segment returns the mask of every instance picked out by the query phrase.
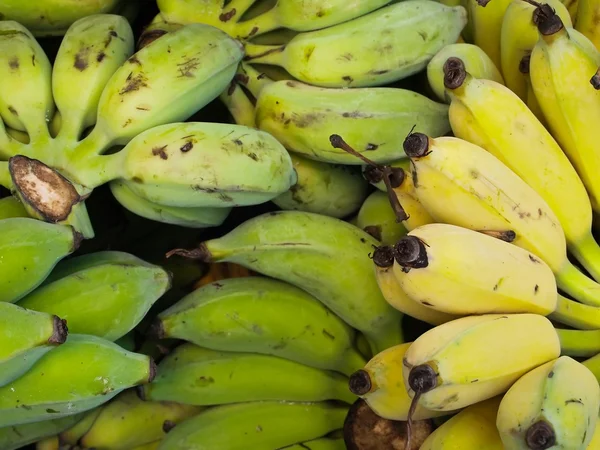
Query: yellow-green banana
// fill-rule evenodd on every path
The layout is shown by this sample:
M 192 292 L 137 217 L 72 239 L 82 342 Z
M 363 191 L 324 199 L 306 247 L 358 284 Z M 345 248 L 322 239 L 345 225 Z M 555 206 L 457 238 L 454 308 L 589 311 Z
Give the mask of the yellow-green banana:
M 194 23 L 200 23 L 209 25 L 223 30 L 234 36 L 234 30 L 238 21 L 247 9 L 251 7 L 255 0 L 235 0 L 225 5 L 225 0 L 157 0 L 157 5 L 160 11 L 159 15 L 154 18 L 151 25 L 160 22 L 164 22 L 184 25 Z M 240 8 L 242 2 L 244 7 Z
M 31 310 L 54 314 L 66 320 L 72 333 L 98 336 L 111 341 L 117 340 L 133 329 L 143 318 L 157 299 L 171 287 L 171 275 L 161 267 L 146 262 L 127 253 L 107 251 L 83 255 L 66 261 L 64 269 L 57 265 L 57 272 L 63 276 L 53 276 L 42 285 L 19 301 L 18 305 Z
M 501 29 L 504 15 L 508 7 L 512 0 L 466 0 L 468 13 L 473 32 L 473 43 L 482 49 L 490 58 L 494 63 L 497 68 L 501 68 Z
M 269 64 L 283 67 L 298 80 L 318 86 L 329 87 L 360 87 L 384 85 L 407 77 L 424 69 L 428 62 L 441 48 L 456 41 L 466 22 L 466 11 L 462 6 L 450 7 L 431 0 L 408 0 L 387 6 L 364 16 L 322 30 L 300 33 L 284 45 L 269 45 L 247 44 L 245 60 L 252 63 Z M 367 33 L 370 39 L 364 39 Z
M 23 204 L 16 198 L 14 196 L 11 196 L 0 199 L 0 220 L 11 218 L 28 218 L 29 215 Z
M 593 43 L 596 48 L 600 51 L 600 31 L 598 27 L 598 16 L 600 13 L 600 2 L 597 0 L 577 0 L 576 11 L 575 29 L 580 32 Z
M 315 440 L 306 441 L 286 447 L 284 447 L 280 450 L 346 450 L 347 448 L 343 439 L 341 438 L 320 438 Z
M 159 314 L 153 326 L 153 333 L 159 338 L 178 338 L 215 350 L 258 353 L 276 356 L 321 369 L 339 371 L 348 375 L 364 364 L 364 360 L 353 346 L 355 332 L 320 302 L 305 291 L 286 283 L 263 277 L 244 277 L 219 280 L 201 287 L 186 296 L 173 306 Z
M 4 450 L 17 450 L 25 447 L 47 437 L 59 434 L 64 430 L 76 425 L 82 418 L 84 413 L 70 415 L 59 419 L 52 419 L 20 425 L 3 427 L 0 428 L 0 447 Z
M 65 445 L 76 446 L 79 440 L 91 427 L 99 415 L 105 405 L 104 404 L 80 414 L 79 413 L 80 419 L 75 423 L 62 431 L 58 434 L 60 445 Z
M 364 201 L 357 214 L 356 225 L 371 235 L 383 245 L 392 245 L 407 233 L 405 226 L 397 221 L 397 218 L 390 204 L 388 195 L 378 190 L 370 194 Z
M 66 321 L 54 315 L 27 310 L 19 306 L 4 302 L 0 302 L 0 340 L 2 344 L 0 348 L 0 387 L 5 385 L 22 375 L 34 365 L 36 361 L 43 357 L 46 353 L 65 342 L 68 334 Z
M 332 431 L 342 428 L 348 410 L 348 406 L 336 405 L 325 402 L 309 403 L 285 402 L 251 402 L 240 404 L 217 406 L 181 423 L 168 433 L 159 446 L 158 450 L 182 450 L 192 448 L 211 448 L 222 450 L 234 450 L 248 448 L 255 450 L 269 450 L 283 447 L 321 437 Z
M 374 349 L 379 351 L 401 342 L 400 314 L 387 303 L 379 291 L 369 256 L 377 242 L 372 236 L 352 225 L 341 220 L 312 213 L 291 211 L 266 213 L 246 221 L 222 237 L 201 243 L 198 248 L 191 250 L 173 250 L 170 254 L 177 254 L 210 262 L 235 262 L 265 275 L 280 279 L 297 286 L 312 294 L 350 325 L 364 333 Z

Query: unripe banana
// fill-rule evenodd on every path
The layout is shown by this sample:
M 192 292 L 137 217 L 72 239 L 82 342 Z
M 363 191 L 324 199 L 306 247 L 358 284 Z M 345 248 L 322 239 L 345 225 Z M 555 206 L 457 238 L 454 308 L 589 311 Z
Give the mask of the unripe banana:
M 162 450 L 182 450 L 192 448 L 206 448 L 224 450 L 232 450 L 242 448 L 251 448 L 257 450 L 264 450 L 283 447 L 321 437 L 330 432 L 341 428 L 348 410 L 348 406 L 334 405 L 326 402 L 310 403 L 278 402 L 250 402 L 238 404 L 217 406 L 183 422 L 168 433 L 158 448 Z
M 60 278 L 56 276 L 19 301 L 19 306 L 32 310 L 56 315 L 67 320 L 71 333 L 93 335 L 112 341 L 119 339 L 133 329 L 143 318 L 157 299 L 171 287 L 171 275 L 161 267 L 146 262 L 132 255 L 108 251 L 97 254 L 87 254 L 67 261 L 69 273 Z M 56 269 L 61 272 L 60 263 Z
M 453 450 L 457 449 L 466 450 L 506 450 L 503 446 L 495 423 L 499 405 L 502 397 L 498 396 L 482 402 L 469 406 L 445 422 L 430 435 L 421 446 L 419 450 Z
M 456 41 L 466 22 L 466 11 L 461 7 L 448 7 L 435 1 L 408 0 L 379 9 L 364 16 L 322 30 L 301 33 L 284 45 L 268 45 L 246 44 L 246 60 L 254 64 L 269 64 L 283 67 L 293 76 L 302 82 L 325 87 L 360 87 L 384 85 L 407 77 L 422 70 L 430 59 L 443 47 Z M 370 38 L 365 40 L 365 34 Z
M 158 450 L 159 446 L 162 441 L 163 440 L 158 440 L 150 443 L 139 446 L 137 446 L 134 448 L 128 449 L 131 450 Z
M 512 0 L 467 0 L 469 19 L 472 25 L 473 33 L 473 43 L 482 49 L 490 58 L 493 61 L 497 68 L 501 68 L 501 29 L 504 15 L 508 7 Z
M 48 437 L 37 442 L 36 441 L 35 449 L 38 450 L 60 450 L 60 444 L 59 440 L 57 436 L 51 436 L 53 437 Z
M 521 314 L 505 315 L 492 314 L 464 317 L 438 326 L 418 337 L 408 349 L 403 359 L 403 370 L 404 382 L 409 394 L 417 404 L 429 409 L 447 411 L 462 408 L 506 392 L 511 385 L 524 374 L 538 366 L 559 357 L 561 352 L 561 345 L 558 334 L 548 319 L 537 314 Z
M 473 44 L 461 43 L 455 43 L 443 47 L 429 62 L 427 66 L 427 77 L 429 85 L 437 97 L 440 101 L 450 103 L 445 91 L 443 66 L 449 57 L 458 57 L 463 61 L 467 70 L 476 77 L 493 80 L 504 85 L 504 80 L 498 68 L 486 53 L 479 47 Z M 514 0 L 523 3 L 523 0 Z
M 594 450 L 600 448 L 600 418 L 598 418 L 596 422 L 596 425 L 594 433 L 590 442 L 586 450 Z
M 44 355 L 55 347 L 64 343 L 68 333 L 66 321 L 54 315 L 27 310 L 19 306 L 4 302 L 0 302 L 0 341 L 2 345 L 0 349 L 0 386 L 4 386 L 26 372 Z
M 11 218 L 25 218 L 29 217 L 29 215 L 22 203 L 18 199 L 13 196 L 11 196 L 0 199 L 0 220 Z
M 338 218 L 343 218 L 357 211 L 367 195 L 368 185 L 357 168 L 340 165 L 335 165 L 309 159 L 297 154 L 289 153 L 297 176 L 297 182 L 288 191 L 271 200 L 280 208 L 286 210 L 297 210 L 321 214 Z
M 91 427 L 79 440 L 79 445 L 85 448 L 93 448 L 107 450 L 127 450 L 162 439 L 171 428 L 184 420 L 201 412 L 203 408 L 170 402 L 162 402 L 142 401 L 136 394 L 135 390 L 127 390 L 116 397 L 103 407 L 99 415 Z
M 0 426 L 9 426 L 30 423 L 52 418 L 57 419 L 68 415 L 86 411 L 105 403 L 126 388 L 149 382 L 155 377 L 155 364 L 148 356 L 128 352 L 111 342 L 94 336 L 70 334 L 65 343 L 44 355 L 31 369 L 19 378 L 0 388 Z
M 95 124 L 100 96 L 109 79 L 134 52 L 134 38 L 131 27 L 124 17 L 116 15 L 98 14 L 81 18 L 71 25 L 63 38 L 54 63 L 52 74 L 52 91 L 57 108 L 60 112 L 63 125 L 60 130 L 59 136 L 73 144 L 79 140 L 84 129 Z
M 173 306 L 159 314 L 153 329 L 158 338 L 179 338 L 213 350 L 258 353 L 276 356 L 321 369 L 339 371 L 348 375 L 364 364 L 364 360 L 353 347 L 354 331 L 316 299 L 306 292 L 292 285 L 264 277 L 245 277 L 224 279 L 206 285 L 190 293 Z M 236 311 L 232 316 L 229 311 Z
M 532 370 L 516 381 L 503 397 L 498 410 L 496 422 L 505 450 L 524 450 L 556 447 L 567 450 L 575 450 L 586 449 L 594 434 L 600 405 L 600 388 L 595 376 L 587 367 L 565 355 Z
M 321 438 L 303 442 L 286 447 L 282 448 L 282 450 L 346 450 L 346 446 L 344 440 L 341 438 Z
M 600 51 L 600 34 L 597 21 L 598 13 L 600 13 L 600 3 L 596 0 L 577 0 L 576 13 L 577 19 L 575 22 L 575 29 L 581 33 L 592 42 L 595 47 Z M 568 26 L 566 22 L 564 26 Z
M 4 450 L 17 450 L 25 447 L 47 437 L 59 434 L 64 430 L 75 425 L 82 419 L 83 413 L 70 415 L 59 419 L 53 419 L 20 425 L 4 427 L 0 428 L 0 447 Z
M 0 280 L 0 302 L 16 302 L 40 285 L 60 260 L 73 252 L 78 248 L 82 237 L 69 226 L 51 224 L 29 218 L 8 218 L 0 221 L 0 272 L 2 276 Z M 40 252 L 41 247 L 44 251 Z
M 232 35 L 237 22 L 244 12 L 238 8 L 229 4 L 225 7 L 225 0 L 157 0 L 157 5 L 161 13 L 153 19 L 152 24 L 162 21 L 170 23 L 181 24 L 185 25 L 195 23 L 207 24 L 225 31 Z M 246 9 L 254 3 L 254 0 L 245 0 L 243 3 L 247 4 Z M 238 0 L 232 3 L 240 3 Z
M 207 262 L 235 262 L 257 272 L 285 281 L 303 289 L 312 294 L 350 325 L 364 333 L 376 351 L 401 343 L 400 314 L 387 303 L 379 291 L 369 256 L 377 241 L 365 232 L 341 220 L 311 213 L 291 211 L 284 211 L 260 215 L 241 224 L 223 237 L 203 242 L 196 250 L 174 250 L 169 253 L 200 259 Z
M 397 222 L 397 218 L 394 211 L 391 207 L 388 195 L 378 190 L 368 196 L 361 206 L 357 216 L 356 226 L 357 226 L 373 236 L 383 245 L 392 245 L 408 232 L 402 223 Z

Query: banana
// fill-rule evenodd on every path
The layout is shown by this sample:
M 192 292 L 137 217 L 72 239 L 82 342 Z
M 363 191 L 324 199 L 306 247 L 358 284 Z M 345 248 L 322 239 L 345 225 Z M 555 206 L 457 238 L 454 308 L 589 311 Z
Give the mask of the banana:
M 267 450 L 283 447 L 321 437 L 330 432 L 341 428 L 348 410 L 347 405 L 336 405 L 324 402 L 310 403 L 286 402 L 250 402 L 238 404 L 217 406 L 183 422 L 168 433 L 157 449 L 162 450 L 181 450 L 189 448 L 212 448 L 222 450 L 236 450 L 240 449 Z
M 481 48 L 490 58 L 498 69 L 501 67 L 501 29 L 504 15 L 508 7 L 512 0 L 467 0 L 469 18 L 473 31 L 473 44 Z
M 68 273 L 61 277 L 55 276 L 19 301 L 19 306 L 32 310 L 56 315 L 67 320 L 71 333 L 93 335 L 112 341 L 119 339 L 132 330 L 142 319 L 154 303 L 171 285 L 171 275 L 161 267 L 146 262 L 132 255 L 108 251 L 79 256 L 68 261 Z M 56 268 L 59 272 L 63 270 L 59 264 Z
M 443 47 L 428 63 L 426 72 L 429 85 L 440 102 L 449 102 L 445 92 L 443 67 L 448 58 L 453 57 L 459 57 L 464 63 L 467 71 L 477 78 L 481 78 L 493 80 L 504 85 L 504 80 L 498 68 L 486 53 L 479 47 L 473 44 L 461 43 L 455 43 Z M 523 3 L 523 0 L 515 0 Z
M 70 26 L 61 42 L 53 67 L 52 76 L 52 91 L 57 108 L 61 115 L 62 125 L 59 134 L 60 139 L 73 144 L 79 141 L 83 130 L 95 124 L 100 96 L 109 79 L 126 60 L 134 53 L 134 36 L 130 25 L 124 17 L 110 14 L 96 14 L 79 19 Z
M 362 164 L 361 160 L 345 151 L 331 147 L 328 140 L 332 133 L 340 134 L 358 151 L 376 162 L 390 162 L 405 157 L 402 151 L 401 140 L 412 128 L 438 136 L 449 132 L 448 106 L 431 100 L 415 92 L 396 88 L 370 88 L 340 89 L 322 88 L 291 80 L 272 81 L 250 66 L 244 64 L 238 79 L 248 87 L 257 100 L 255 112 L 256 125 L 260 129 L 270 133 L 292 152 L 301 154 L 305 157 L 331 163 L 357 165 Z
M 91 427 L 79 440 L 79 445 L 84 448 L 93 448 L 107 450 L 127 450 L 160 440 L 165 436 L 169 429 L 186 419 L 200 413 L 203 408 L 170 402 L 160 402 L 142 401 L 136 394 L 135 390 L 127 390 L 120 394 L 104 406 Z
M 158 204 L 150 201 L 141 196 L 135 194 L 129 186 L 128 182 L 121 180 L 115 180 L 109 183 L 109 187 L 114 197 L 123 207 L 137 215 L 153 221 L 193 228 L 204 228 L 218 226 L 222 224 L 229 215 L 232 209 L 231 207 L 211 208 L 176 207 Z
M 13 196 L 11 196 L 0 199 L 0 220 L 11 218 L 28 218 L 29 214 L 23 205 L 18 199 Z
M 352 225 L 337 219 L 311 213 L 291 211 L 266 213 L 246 221 L 222 237 L 203 242 L 194 250 L 172 250 L 169 255 L 177 254 L 209 262 L 233 262 L 265 275 L 285 281 L 303 289 L 317 298 L 348 324 L 364 333 L 374 349 L 379 350 L 401 343 L 400 314 L 387 303 L 379 291 L 369 256 L 377 241 L 365 232 Z
M 8 127 L 6 127 L 5 131 L 11 138 L 23 144 L 29 144 L 30 140 L 29 136 L 26 132 L 18 130 Z
M 41 440 L 37 442 L 36 443 L 35 449 L 38 450 L 60 450 L 60 445 L 59 440 L 57 436 L 53 436 Z
M 170 32 L 175 31 L 183 27 L 184 25 L 178 23 L 164 22 L 160 13 L 151 23 L 144 27 L 137 41 L 136 49 L 140 50 L 148 45 L 155 40 Z
M 273 203 L 283 210 L 297 210 L 321 214 L 338 218 L 343 218 L 357 211 L 365 199 L 368 193 L 368 184 L 362 176 L 358 168 L 341 165 L 335 165 L 309 159 L 298 154 L 289 153 L 297 176 L 297 182 L 286 192 L 273 199 Z
M 74 424 L 59 432 L 58 436 L 61 445 L 69 446 L 76 446 L 79 440 L 91 427 L 106 404 L 104 404 L 80 414 L 79 415 L 80 419 Z
M 421 445 L 420 450 L 452 450 L 456 449 L 467 450 L 504 450 L 495 422 L 500 402 L 502 397 L 498 396 L 467 407 L 451 418 L 434 431 Z
M 464 66 L 459 59 L 452 59 L 447 64 L 445 84 L 452 99 L 450 110 L 450 119 L 455 136 L 480 146 L 498 158 L 542 197 L 557 217 L 564 231 L 568 247 L 584 266 L 597 253 L 596 244 L 591 233 L 592 208 L 584 186 L 570 162 L 554 139 L 520 99 L 506 87 L 490 80 L 475 79 L 464 70 Z M 565 263 L 561 268 L 546 259 L 560 280 L 560 286 L 582 302 L 600 305 L 596 298 L 600 293 L 596 283 L 592 283 L 573 266 Z M 529 212 L 535 217 L 536 210 Z M 586 259 L 582 258 L 582 253 L 586 253 Z
M 226 107 L 229 112 L 234 123 L 252 128 L 256 128 L 255 117 L 255 111 L 253 102 L 250 97 L 241 87 L 237 80 L 235 78 L 229 86 L 228 89 L 222 92 L 219 97 L 224 106 Z
M 596 424 L 595 431 L 589 444 L 586 450 L 594 450 L 600 448 L 600 418 L 598 418 L 596 422 Z
M 517 380 L 503 397 L 498 409 L 496 424 L 505 449 L 510 450 L 524 450 L 556 447 L 575 450 L 586 449 L 593 436 L 600 406 L 600 387 L 593 373 L 582 364 L 566 355 L 537 367 Z
M 144 355 L 128 352 L 112 342 L 93 336 L 70 334 L 66 342 L 47 353 L 27 372 L 19 378 L 0 388 L 0 426 L 9 426 L 30 423 L 52 418 L 57 419 L 94 408 L 108 401 L 124 389 L 152 381 L 155 374 L 155 365 L 151 358 Z
M 68 332 L 66 321 L 54 315 L 27 310 L 19 306 L 4 302 L 0 302 L 0 341 L 2 345 L 0 349 L 0 387 L 5 385 L 22 375 L 49 351 L 65 342 Z
M 160 11 L 159 15 L 155 17 L 151 24 L 162 22 L 185 25 L 195 23 L 207 24 L 222 30 L 233 36 L 238 21 L 243 14 L 256 0 L 241 0 L 245 4 L 245 8 L 239 8 L 240 1 L 236 0 L 228 3 L 226 7 L 224 0 L 157 0 L 157 5 Z
M 59 419 L 51 419 L 22 425 L 10 426 L 0 428 L 0 447 L 4 450 L 17 450 L 45 438 L 59 434 L 64 430 L 76 425 L 82 418 L 84 413 L 70 415 Z
M 388 196 L 382 192 L 377 190 L 370 194 L 364 201 L 358 212 L 356 225 L 374 237 L 383 245 L 392 245 L 408 232 L 402 223 L 398 223 L 394 212 L 390 205 Z
M 381 8 L 367 15 L 322 30 L 300 33 L 284 45 L 270 45 L 246 44 L 246 60 L 253 64 L 269 64 L 282 67 L 300 81 L 322 87 L 362 87 L 384 85 L 407 77 L 424 69 L 431 58 L 444 46 L 455 42 L 466 23 L 466 13 L 463 7 L 449 7 L 431 0 L 408 0 Z M 365 40 L 367 33 L 371 38 Z
M 117 8 L 122 0 L 89 0 L 77 1 L 75 6 L 72 0 L 37 0 L 26 2 L 15 0 L 3 0 L 0 6 L 0 16 L 5 20 L 14 20 L 24 25 L 36 36 L 63 36 L 71 24 L 84 17 L 99 14 L 111 12 Z
M 403 365 L 403 359 L 408 349 L 413 343 L 409 342 L 391 347 L 377 354 L 361 369 L 352 374 L 349 380 L 349 390 L 365 401 L 374 413 L 383 418 L 391 420 L 405 421 L 410 417 L 416 421 L 452 414 L 452 411 L 439 411 L 429 410 L 418 404 L 415 410 L 409 413 L 411 405 L 411 399 L 408 394 L 402 375 Z
M 196 281 L 193 284 L 193 290 L 195 290 L 214 282 L 231 278 L 241 278 L 253 276 L 254 274 L 245 267 L 232 263 L 209 263 L 208 271 Z M 176 260 L 167 260 L 171 262 Z M 203 343 L 198 345 L 204 345 Z
M 353 346 L 355 332 L 309 293 L 287 283 L 263 277 L 252 277 L 222 279 L 203 286 L 187 295 L 172 307 L 159 314 L 152 328 L 153 334 L 158 338 L 179 338 L 213 350 L 258 353 L 277 356 L 309 366 L 326 370 L 339 371 L 348 375 L 364 364 L 364 360 Z
M 575 7 L 577 18 L 575 22 L 575 29 L 581 33 L 592 42 L 595 47 L 600 50 L 600 33 L 598 29 L 597 18 L 600 11 L 600 3 L 596 0 L 578 0 Z M 565 23 L 567 27 L 569 26 Z
M 134 447 L 136 448 L 128 449 L 131 450 L 158 450 L 158 448 L 161 442 L 161 440 L 157 440 L 150 443 L 139 446 Z
M 346 446 L 342 438 L 321 438 L 303 442 L 286 447 L 284 447 L 280 450 L 346 450 Z
M 69 226 L 51 224 L 29 218 L 8 218 L 0 221 L 0 272 L 2 276 L 0 280 L 0 302 L 16 302 L 40 285 L 59 261 L 75 251 L 81 242 L 81 236 Z M 44 251 L 40 252 L 41 247 Z
M 531 55 L 529 54 L 523 57 L 519 65 L 519 71 L 522 73 L 525 85 L 525 96 L 524 100 L 527 106 L 545 128 L 549 128 L 543 112 L 537 99 L 531 82 L 530 69 L 530 63 Z
M 408 349 L 403 359 L 403 378 L 413 402 L 425 408 L 440 411 L 448 411 L 462 408 L 506 392 L 511 385 L 524 374 L 538 366 L 559 357 L 561 352 L 561 342 L 558 333 L 547 318 L 534 314 L 518 314 L 508 315 L 491 314 L 463 317 L 436 327 L 419 336 Z

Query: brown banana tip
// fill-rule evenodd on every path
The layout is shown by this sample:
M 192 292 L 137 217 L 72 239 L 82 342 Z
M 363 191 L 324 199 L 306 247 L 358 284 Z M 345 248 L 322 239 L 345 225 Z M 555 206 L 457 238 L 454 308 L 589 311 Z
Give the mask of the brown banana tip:
M 526 444 L 529 449 L 534 450 L 546 450 L 556 445 L 556 435 L 551 425 L 547 422 L 543 420 L 540 420 L 529 427 L 526 434 Z
M 59 345 L 65 343 L 68 336 L 68 330 L 67 321 L 58 317 L 59 316 L 53 315 L 53 333 L 48 340 L 48 344 L 53 345 Z
M 370 376 L 368 372 L 362 369 L 355 372 L 350 376 L 349 381 L 349 388 L 352 393 L 358 396 L 362 396 L 368 394 L 372 388 L 372 384 Z
M 163 322 L 160 318 L 156 318 L 149 327 L 146 333 L 148 338 L 161 340 L 166 338 L 166 334 Z
M 364 166 L 363 172 L 363 176 L 368 183 L 376 184 L 384 180 L 385 173 L 385 169 L 379 168 L 381 167 L 366 165 L 368 166 Z M 401 186 L 404 181 L 405 177 L 405 172 L 402 168 L 398 167 L 389 167 L 389 173 L 388 177 L 392 188 L 397 188 Z
M 376 248 L 373 254 L 372 258 L 374 263 L 379 267 L 385 268 L 390 267 L 393 265 L 395 257 L 395 252 L 393 246 L 382 246 Z
M 139 385 L 134 388 L 134 389 L 137 396 L 140 400 L 145 401 L 146 401 L 146 397 L 145 390 L 143 385 Z
M 477 4 L 482 7 L 486 7 L 487 5 L 491 0 L 477 0 Z
M 592 77 L 590 80 L 590 82 L 595 90 L 600 90 L 600 68 Z
M 74 252 L 79 249 L 84 239 L 84 238 L 83 234 L 82 234 L 73 228 L 72 230 L 73 232 L 73 239 L 72 252 Z
M 137 47 L 138 51 L 147 46 L 159 38 L 169 33 L 165 30 L 159 29 L 152 30 L 143 32 L 138 40 Z
M 448 89 L 454 90 L 460 87 L 464 83 L 467 74 L 466 69 L 464 63 L 460 58 L 455 57 L 451 57 L 446 60 L 443 67 L 444 79 L 444 86 Z
M 147 382 L 150 383 L 153 381 L 156 376 L 157 372 L 157 366 L 155 360 L 151 357 L 149 357 L 149 373 Z M 145 398 L 140 399 L 145 400 Z M 145 394 L 143 394 L 144 396 L 145 397 Z
M 404 152 L 411 158 L 420 158 L 425 156 L 430 153 L 429 147 L 429 140 L 428 136 L 423 133 L 415 132 L 408 135 L 405 139 L 403 145 Z
M 426 249 L 424 243 L 418 238 L 415 236 L 409 235 L 400 239 L 394 246 L 394 257 L 396 262 L 405 268 L 423 268 L 428 266 L 428 258 Z
M 525 74 L 529 74 L 530 70 L 530 63 L 531 55 L 527 53 L 520 61 L 519 65 L 519 69 L 520 73 Z
M 185 249 L 175 249 L 170 251 L 166 253 L 166 259 L 176 255 L 191 259 L 199 260 L 206 263 L 212 262 L 212 256 L 209 251 L 205 243 L 201 243 L 197 248 L 189 250 Z
M 176 425 L 176 423 L 170 420 L 166 420 L 163 422 L 162 429 L 164 433 L 166 433 L 170 432 Z
M 548 36 L 555 34 L 564 28 L 564 25 L 561 18 L 551 6 L 545 3 L 542 4 L 538 3 L 532 17 L 533 21 L 541 35 Z
M 422 364 L 413 367 L 409 372 L 408 383 L 409 387 L 417 394 L 422 394 L 430 391 L 437 386 L 437 375 L 434 369 L 428 364 Z

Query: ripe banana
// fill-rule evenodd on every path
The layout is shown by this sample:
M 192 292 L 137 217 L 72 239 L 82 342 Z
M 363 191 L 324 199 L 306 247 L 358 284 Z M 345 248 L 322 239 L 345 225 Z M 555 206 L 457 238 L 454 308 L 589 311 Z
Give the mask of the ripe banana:
M 398 223 L 394 211 L 391 207 L 388 196 L 381 191 L 377 190 L 370 194 L 364 201 L 358 212 L 356 225 L 371 235 L 383 245 L 393 245 L 403 236 L 408 232 L 402 223 Z
M 57 419 L 69 415 L 89 410 L 106 402 L 126 388 L 149 382 L 155 377 L 155 364 L 148 356 L 128 352 L 111 342 L 94 336 L 70 334 L 66 342 L 45 355 L 27 372 L 19 378 L 0 388 L 0 426 L 10 426 L 35 422 L 52 418 Z
M 84 413 L 70 415 L 59 419 L 53 419 L 20 425 L 4 427 L 0 428 L 0 447 L 4 450 L 18 450 L 45 438 L 59 434 L 64 430 L 76 425 L 82 418 Z
M 596 0 L 578 0 L 576 7 L 577 20 L 575 22 L 575 29 L 581 33 L 592 42 L 595 47 L 600 50 L 600 33 L 598 27 L 597 19 L 600 12 L 600 3 Z M 564 26 L 568 26 L 566 22 Z
M 37 450 L 60 450 L 60 444 L 59 440 L 57 436 L 53 436 L 41 440 L 37 442 L 36 441 L 35 448 Z
M 52 91 L 57 108 L 60 112 L 62 123 L 58 137 L 72 145 L 76 143 L 85 129 L 95 124 L 100 96 L 109 79 L 125 62 L 134 52 L 134 36 L 130 25 L 124 17 L 110 14 L 96 14 L 78 20 L 70 26 L 62 40 L 52 69 Z
M 482 49 L 490 58 L 494 63 L 497 68 L 501 68 L 501 29 L 504 15 L 508 7 L 512 0 L 466 0 L 469 17 L 473 32 L 473 43 Z
M 65 445 L 76 446 L 80 438 L 90 429 L 102 410 L 105 404 L 99 406 L 78 415 L 81 418 L 76 423 L 61 431 L 58 434 L 60 445 Z
M 106 251 L 83 255 L 66 261 L 63 269 L 59 263 L 56 269 L 61 276 L 55 275 L 34 291 L 20 300 L 18 305 L 31 310 L 56 315 L 67 320 L 71 333 L 97 336 L 111 341 L 115 341 L 128 333 L 142 320 L 156 300 L 171 287 L 171 275 L 161 267 L 146 262 L 130 254 L 120 252 Z
M 317 298 L 347 323 L 365 334 L 373 349 L 379 351 L 401 342 L 400 314 L 387 303 L 379 291 L 369 256 L 377 241 L 365 232 L 341 220 L 311 213 L 291 211 L 266 213 L 246 221 L 222 237 L 203 242 L 195 250 L 172 250 L 169 255 L 177 254 L 210 262 L 233 262 L 265 275 L 285 281 L 303 289 Z
M 2 345 L 0 349 L 0 386 L 4 386 L 23 374 L 48 352 L 57 346 L 63 344 L 67 338 L 68 332 L 66 321 L 54 315 L 27 310 L 19 306 L 4 302 L 0 302 L 0 341 Z
M 89 448 L 117 450 L 127 450 L 162 439 L 171 428 L 184 420 L 201 412 L 203 408 L 170 402 L 160 402 L 142 401 L 136 394 L 135 390 L 128 390 L 123 392 L 102 407 L 101 411 L 91 427 L 79 440 L 79 445 L 84 448 Z
M 503 446 L 495 423 L 499 405 L 502 397 L 498 396 L 482 402 L 469 406 L 445 422 L 430 435 L 423 443 L 419 450 L 452 450 L 456 449 L 467 450 L 506 450 Z
M 516 381 L 503 397 L 499 406 L 496 425 L 506 450 L 521 450 L 558 447 L 571 450 L 585 449 L 591 440 L 595 430 L 600 404 L 600 387 L 593 373 L 582 364 L 567 356 L 563 356 L 540 366 L 529 372 Z
M 238 81 L 234 79 L 229 86 L 228 89 L 222 92 L 219 97 L 222 102 L 229 112 L 232 118 L 234 123 L 252 128 L 256 128 L 255 115 L 255 110 L 254 105 L 250 97 L 241 87 Z
M 321 214 L 338 218 L 343 218 L 357 211 L 368 194 L 368 184 L 362 176 L 358 168 L 326 163 L 309 159 L 298 154 L 289 153 L 297 176 L 297 182 L 286 192 L 273 199 L 273 203 L 283 210 L 297 210 Z
M 154 221 L 193 228 L 207 228 L 221 225 L 229 215 L 232 209 L 231 207 L 210 208 L 204 207 L 195 208 L 191 207 L 179 207 L 163 205 L 149 201 L 143 197 L 135 194 L 129 186 L 129 182 L 122 180 L 115 180 L 109 183 L 110 190 L 115 198 L 123 207 L 137 215 Z
M 321 437 L 332 431 L 342 428 L 348 409 L 348 405 L 331 404 L 326 402 L 308 403 L 282 402 L 250 402 L 238 404 L 217 406 L 183 422 L 168 433 L 157 449 L 162 450 L 182 450 L 190 448 L 207 448 L 225 450 L 248 448 L 255 450 L 269 450 L 283 447 Z
M 447 63 L 445 84 L 452 99 L 450 110 L 450 119 L 455 136 L 466 140 L 482 147 L 502 161 L 542 197 L 557 217 L 564 231 L 568 247 L 584 266 L 597 254 L 597 245 L 591 233 L 592 208 L 584 186 L 570 162 L 554 139 L 522 101 L 506 87 L 490 80 L 476 79 L 466 72 L 460 59 L 452 59 Z M 546 260 L 560 279 L 561 287 L 576 297 L 579 301 L 600 305 L 598 298 L 600 294 L 597 284 L 592 283 L 570 264 L 558 268 L 553 262 Z M 528 212 L 534 217 L 536 210 Z
M 466 43 L 455 43 L 443 47 L 429 62 L 427 66 L 427 77 L 429 85 L 439 101 L 450 103 L 445 91 L 443 66 L 449 57 L 459 57 L 464 63 L 467 71 L 477 78 L 481 78 L 493 80 L 504 85 L 504 80 L 498 68 L 486 53 L 479 47 L 475 45 Z M 515 0 L 523 3 L 523 0 Z
M 29 215 L 22 203 L 18 199 L 13 196 L 11 196 L 0 199 L 0 220 L 11 218 L 28 218 Z
M 69 226 L 52 224 L 29 218 L 8 218 L 0 221 L 0 274 L 0 302 L 16 302 L 40 285 L 60 260 L 73 252 L 78 248 L 82 237 Z M 44 251 L 40 252 L 41 247 Z
M 409 0 L 387 6 L 364 16 L 322 30 L 300 33 L 284 45 L 270 45 L 246 44 L 246 61 L 283 67 L 293 76 L 302 82 L 325 87 L 360 87 L 384 85 L 407 77 L 424 69 L 428 62 L 441 48 L 456 41 L 466 22 L 466 12 L 461 6 L 449 7 L 431 0 Z
M 257 99 L 255 114 L 256 126 L 271 134 L 292 152 L 299 153 L 306 157 L 324 162 L 357 165 L 362 164 L 360 159 L 340 149 L 332 148 L 328 141 L 332 133 L 341 134 L 353 148 L 376 162 L 389 162 L 404 157 L 401 147 L 401 140 L 412 128 L 438 136 L 445 134 L 449 131 L 448 106 L 431 100 L 420 94 L 408 90 L 395 88 L 372 88 L 338 89 L 316 87 L 297 81 L 286 80 L 276 81 L 270 80 L 251 66 L 243 64 L 238 75 L 240 82 L 246 85 Z
M 276 356 L 320 369 L 339 371 L 348 375 L 364 364 L 364 360 L 353 346 L 354 331 L 321 303 L 305 291 L 286 283 L 268 278 L 248 277 L 223 279 L 203 286 L 189 294 L 173 306 L 159 314 L 153 326 L 153 332 L 159 339 L 170 338 L 182 339 L 213 350 L 258 353 Z

